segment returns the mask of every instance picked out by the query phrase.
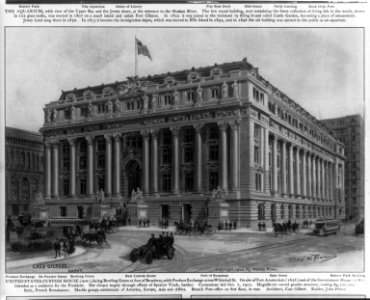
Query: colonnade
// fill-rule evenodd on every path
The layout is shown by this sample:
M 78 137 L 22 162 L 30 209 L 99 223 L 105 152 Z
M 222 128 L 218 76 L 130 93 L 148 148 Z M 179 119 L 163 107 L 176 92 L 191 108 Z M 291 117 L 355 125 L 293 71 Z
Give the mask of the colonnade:
M 219 134 L 219 153 L 220 187 L 226 191 L 235 191 L 239 189 L 239 121 L 234 120 L 232 121 L 218 122 Z M 142 169 L 143 174 L 142 181 L 142 190 L 144 195 L 155 195 L 159 193 L 159 129 L 139 131 L 143 138 L 142 157 Z M 121 156 L 122 138 L 128 133 L 121 133 L 117 132 L 112 134 L 108 133 L 104 135 L 105 141 L 105 187 L 104 191 L 106 196 L 121 196 L 121 166 L 122 154 Z M 60 162 L 59 153 L 60 141 L 45 141 L 45 198 L 53 197 L 55 198 L 59 197 L 59 168 Z M 194 129 L 194 192 L 201 192 L 205 189 L 203 181 L 204 176 L 203 171 L 203 166 L 204 136 L 202 133 L 206 124 L 195 124 Z M 180 176 L 181 168 L 181 148 L 179 135 L 181 131 L 181 127 L 175 126 L 170 128 L 172 135 L 172 163 L 171 167 L 172 173 L 172 194 L 181 194 Z M 87 196 L 93 196 L 94 192 L 94 140 L 97 136 L 85 136 L 87 143 Z M 76 197 L 76 138 L 68 138 L 70 150 L 69 187 L 69 197 Z M 228 145 L 228 136 L 230 133 L 230 145 Z M 229 150 L 230 152 L 230 163 L 229 160 Z
M 274 135 L 272 139 L 272 173 L 271 194 L 284 197 L 306 198 L 311 199 L 327 201 L 334 201 L 336 196 L 335 192 L 338 187 L 343 187 L 343 169 L 339 171 L 339 164 L 336 160 L 315 151 L 311 151 L 305 148 Z M 278 147 L 280 147 L 281 159 L 280 169 L 278 167 Z M 280 170 L 280 187 L 278 181 L 278 173 Z

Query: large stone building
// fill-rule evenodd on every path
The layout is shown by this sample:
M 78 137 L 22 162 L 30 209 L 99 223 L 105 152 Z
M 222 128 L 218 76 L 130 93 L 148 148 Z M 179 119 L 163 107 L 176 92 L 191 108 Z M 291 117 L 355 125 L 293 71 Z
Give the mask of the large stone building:
M 43 172 L 44 154 L 44 148 L 43 139 L 40 133 L 9 127 L 5 127 L 5 144 L 6 180 L 5 184 L 6 190 L 6 214 L 14 216 L 31 212 L 32 204 L 37 201 L 37 198 L 42 197 L 44 180 Z
M 119 209 L 127 204 L 147 208 L 144 214 L 131 211 L 133 220 L 144 216 L 154 222 L 164 217 L 172 222 L 181 220 L 228 219 L 236 222 L 241 226 L 254 226 L 264 219 L 269 227 L 272 221 L 344 217 L 343 187 L 344 183 L 344 146 L 331 135 L 326 127 L 286 95 L 260 76 L 258 69 L 244 59 L 241 61 L 152 76 L 62 92 L 59 100 L 51 102 L 45 106 L 45 122 L 41 130 L 45 140 L 45 199 L 49 212 L 49 219 L 77 219 L 98 217 L 109 209 Z
M 335 136 L 344 144 L 346 157 L 345 168 L 345 202 L 346 216 L 355 218 L 364 217 L 364 170 L 365 166 L 364 155 L 364 123 L 362 117 L 359 115 L 348 115 L 348 116 L 337 118 L 322 120 L 323 123 L 334 132 Z

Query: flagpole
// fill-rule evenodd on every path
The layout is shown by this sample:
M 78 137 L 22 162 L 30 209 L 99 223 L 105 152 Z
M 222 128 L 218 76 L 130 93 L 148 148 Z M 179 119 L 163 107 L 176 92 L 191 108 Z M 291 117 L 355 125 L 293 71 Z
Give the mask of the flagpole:
M 135 37 L 135 78 L 137 75 L 137 43 L 136 34 Z

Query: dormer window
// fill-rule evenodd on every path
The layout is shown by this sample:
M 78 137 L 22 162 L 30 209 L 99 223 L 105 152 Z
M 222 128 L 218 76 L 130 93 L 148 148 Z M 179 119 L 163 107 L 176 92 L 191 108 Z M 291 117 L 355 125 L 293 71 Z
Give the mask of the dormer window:
M 187 78 L 189 82 L 190 81 L 191 81 L 199 79 L 200 77 L 199 73 L 193 71 L 189 73 Z
M 113 95 L 114 94 L 114 90 L 110 87 L 107 87 L 103 89 L 102 93 L 103 97 L 108 97 Z
M 68 102 L 75 102 L 76 100 L 76 95 L 74 93 L 70 93 L 65 97 L 65 101 Z
M 167 84 L 171 84 L 175 82 L 176 81 L 174 77 L 172 76 L 167 76 L 166 78 L 165 76 L 164 83 Z
M 222 69 L 218 67 L 213 67 L 215 68 L 212 68 L 210 72 L 210 76 L 213 77 L 222 75 Z
M 86 100 L 90 100 L 94 99 L 95 96 L 93 92 L 89 90 L 88 90 L 84 92 L 83 95 L 83 99 Z

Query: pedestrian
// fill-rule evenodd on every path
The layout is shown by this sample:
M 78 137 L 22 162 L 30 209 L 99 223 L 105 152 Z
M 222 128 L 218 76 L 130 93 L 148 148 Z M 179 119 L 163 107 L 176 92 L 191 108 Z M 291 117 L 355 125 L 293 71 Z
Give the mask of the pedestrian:
M 14 224 L 12 220 L 11 221 L 11 217 L 9 214 L 6 224 L 6 242 L 9 242 L 10 240 L 10 233 L 13 229 L 14 231 Z
M 261 231 L 261 226 L 262 226 L 260 222 L 259 221 L 258 226 L 259 231 Z

